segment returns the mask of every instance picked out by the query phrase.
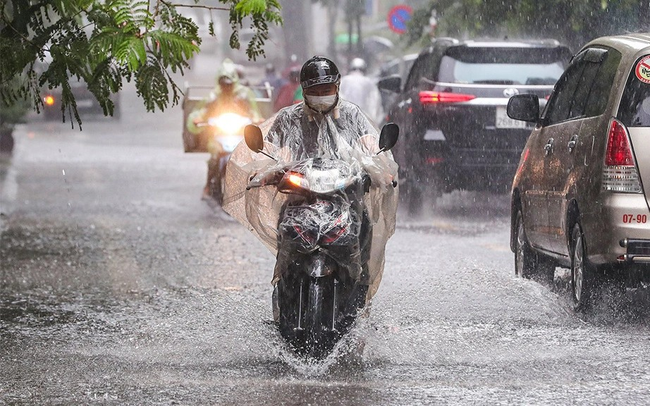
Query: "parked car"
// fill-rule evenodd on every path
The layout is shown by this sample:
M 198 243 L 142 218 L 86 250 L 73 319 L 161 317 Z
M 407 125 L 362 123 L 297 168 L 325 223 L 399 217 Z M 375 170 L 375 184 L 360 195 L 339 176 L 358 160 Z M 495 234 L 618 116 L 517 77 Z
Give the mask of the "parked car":
M 461 41 L 456 39 L 442 38 L 436 40 L 422 51 L 414 62 L 403 87 L 401 79 L 397 76 L 379 80 L 379 88 L 399 93 L 387 116 L 387 120 L 398 123 L 403 132 L 394 153 L 399 164 L 409 207 L 412 211 L 418 210 L 422 203 L 422 196 L 425 191 L 433 192 L 433 196 L 456 189 L 500 191 L 506 193 L 509 189 L 521 152 L 532 127 L 527 123 L 510 119 L 506 114 L 506 105 L 509 97 L 516 94 L 534 94 L 544 100 L 551 92 L 555 83 L 570 60 L 570 49 L 553 40 L 536 41 L 486 40 Z
M 103 110 L 96 98 L 90 91 L 86 82 L 82 79 L 72 75 L 69 79 L 70 87 L 76 103 L 77 109 L 80 115 L 90 114 L 103 115 Z M 62 95 L 62 89 L 58 87 L 51 89 L 46 84 L 41 89 L 40 93 L 43 103 L 43 115 L 45 120 L 56 120 L 61 121 L 63 116 L 61 111 Z M 35 70 L 39 76 L 48 69 L 52 61 L 48 51 L 46 51 L 45 59 L 36 63 Z M 120 101 L 120 93 L 110 95 L 110 98 L 114 104 L 113 118 L 119 119 L 121 114 Z M 66 109 L 66 119 L 68 114 Z
M 407 54 L 401 57 L 394 58 L 380 66 L 378 71 L 374 76 L 379 80 L 393 76 L 399 76 L 402 82 L 404 82 L 409 71 L 418 55 L 417 53 L 410 53 L 412 54 Z M 394 102 L 396 96 L 395 92 L 388 91 L 384 89 L 379 89 L 382 97 L 382 107 L 384 111 L 388 111 Z
M 79 115 L 88 114 L 104 115 L 103 109 L 95 97 L 90 91 L 86 83 L 82 80 L 73 77 L 69 79 L 71 88 L 76 104 Z M 60 88 L 54 89 L 44 89 L 40 92 L 43 99 L 43 112 L 45 120 L 62 120 L 61 106 L 62 92 Z M 114 104 L 113 118 L 119 119 L 121 114 L 120 99 L 119 93 L 111 95 L 111 99 Z
M 650 33 L 599 38 L 587 44 L 576 54 L 558 82 L 540 118 L 540 104 L 536 95 L 516 95 L 508 103 L 508 117 L 535 124 L 534 128 L 525 146 L 512 186 L 511 248 L 515 254 L 515 272 L 523 277 L 537 276 L 551 279 L 557 265 L 571 268 L 573 301 L 577 310 L 587 309 L 595 301 L 593 294 L 603 276 L 634 284 L 648 279 L 650 275 L 650 217 L 648 187 L 650 180 L 650 109 Z
M 399 76 L 404 80 L 409 71 L 418 55 L 417 53 L 411 53 L 403 56 L 392 59 L 384 63 L 380 66 L 378 72 L 374 75 L 379 78 L 383 78 L 395 75 Z

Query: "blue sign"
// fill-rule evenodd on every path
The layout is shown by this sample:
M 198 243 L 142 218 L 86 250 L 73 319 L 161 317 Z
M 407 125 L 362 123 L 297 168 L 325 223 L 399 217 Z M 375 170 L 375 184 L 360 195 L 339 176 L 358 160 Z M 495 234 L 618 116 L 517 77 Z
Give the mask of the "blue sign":
M 407 28 L 407 22 L 411 19 L 412 13 L 412 8 L 406 5 L 399 5 L 392 7 L 388 14 L 388 24 L 390 29 L 398 34 L 402 34 L 406 32 Z

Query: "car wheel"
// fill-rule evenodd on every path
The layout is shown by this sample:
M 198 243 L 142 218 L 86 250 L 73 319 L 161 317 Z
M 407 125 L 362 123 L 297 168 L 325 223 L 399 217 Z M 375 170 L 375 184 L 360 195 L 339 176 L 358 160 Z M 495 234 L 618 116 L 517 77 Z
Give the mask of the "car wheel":
M 523 223 L 523 218 L 521 210 L 518 210 L 515 223 L 516 237 L 515 260 L 515 274 L 523 278 L 529 278 L 534 274 L 535 262 L 535 254 L 528 244 L 525 234 Z
M 423 199 L 422 192 L 409 175 L 399 175 L 403 182 L 400 183 L 400 191 L 399 195 L 400 199 L 400 204 L 403 204 L 406 209 L 407 214 L 410 216 L 416 216 L 420 214 L 423 204 Z
M 4 131 L 0 132 L 0 153 L 10 153 L 13 151 L 15 142 L 13 135 L 13 129 L 8 131 Z
M 592 297 L 596 283 L 596 276 L 595 269 L 589 263 L 585 253 L 585 245 L 584 236 L 580 224 L 575 224 L 572 230 L 571 239 L 571 271 L 572 293 L 575 310 L 580 311 L 584 311 L 590 308 L 592 304 Z
M 423 203 L 423 199 L 422 192 L 419 188 L 415 187 L 409 187 L 407 194 L 407 208 L 410 215 L 416 216 L 420 214 L 422 210 Z
M 551 285 L 553 283 L 555 264 L 553 260 L 535 252 L 530 246 L 526 237 L 523 222 L 523 217 L 521 209 L 518 209 L 515 224 L 516 237 L 515 258 L 515 274 L 523 278 L 533 278 L 537 279 L 541 282 Z

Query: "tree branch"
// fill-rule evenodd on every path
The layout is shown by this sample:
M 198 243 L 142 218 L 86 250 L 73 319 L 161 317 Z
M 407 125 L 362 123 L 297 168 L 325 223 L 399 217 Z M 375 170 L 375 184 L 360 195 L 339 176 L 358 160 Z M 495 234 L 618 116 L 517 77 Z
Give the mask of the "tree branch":
M 224 11 L 230 11 L 229 7 L 212 6 L 200 5 L 196 5 L 184 4 L 174 3 L 164 0 L 159 0 L 159 2 L 171 7 L 178 8 L 182 7 L 189 8 L 194 8 L 203 9 L 211 11 L 213 10 Z

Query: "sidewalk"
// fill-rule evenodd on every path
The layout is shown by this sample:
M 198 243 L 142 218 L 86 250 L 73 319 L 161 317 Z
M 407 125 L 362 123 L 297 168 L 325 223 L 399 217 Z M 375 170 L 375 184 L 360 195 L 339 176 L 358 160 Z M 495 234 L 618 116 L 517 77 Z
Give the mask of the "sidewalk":
M 4 232 L 6 223 L 12 210 L 13 202 L 15 201 L 17 192 L 16 175 L 16 171 L 13 165 L 13 161 L 14 157 L 10 154 L 4 153 L 0 153 L 0 235 Z M 16 129 L 16 133 L 22 130 Z M 14 154 L 16 150 L 14 147 Z

